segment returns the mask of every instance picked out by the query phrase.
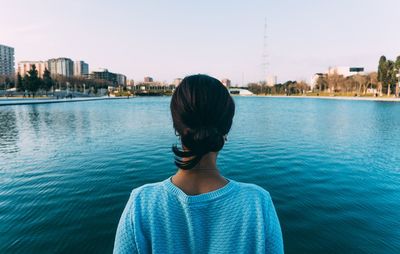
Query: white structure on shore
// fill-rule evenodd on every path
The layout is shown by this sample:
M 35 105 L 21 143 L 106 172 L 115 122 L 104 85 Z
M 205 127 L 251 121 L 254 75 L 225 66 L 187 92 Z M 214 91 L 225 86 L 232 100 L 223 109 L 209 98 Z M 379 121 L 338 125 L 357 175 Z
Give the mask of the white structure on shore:
M 229 90 L 230 94 L 234 95 L 245 96 L 250 96 L 255 95 L 252 92 L 246 89 L 236 88 L 230 88 Z
M 20 61 L 19 63 L 18 61 L 17 72 L 23 77 L 31 70 L 33 65 L 35 65 L 37 72 L 38 70 L 38 75 L 39 77 L 43 77 L 44 72 L 47 67 L 47 62 L 45 61 Z
M 338 74 L 338 75 L 342 75 L 345 77 L 346 77 L 358 74 L 364 74 L 364 67 L 353 67 L 345 66 L 342 66 L 338 67 L 329 67 L 326 73 L 329 75 Z
M 329 75 L 334 75 L 334 74 L 338 75 L 342 75 L 344 77 L 348 77 L 353 75 L 360 74 L 362 75 L 365 74 L 364 69 L 364 67 L 354 67 L 342 66 L 339 66 L 335 67 L 329 67 L 327 71 L 324 73 L 316 73 L 311 77 L 310 84 L 311 89 L 313 89 L 317 83 L 319 78 Z
M 88 77 L 89 73 L 89 65 L 85 62 L 81 60 L 74 62 L 74 76 L 81 76 Z
M 15 72 L 14 52 L 14 48 L 0 44 L 0 76 L 7 76 L 11 77 L 14 76 Z

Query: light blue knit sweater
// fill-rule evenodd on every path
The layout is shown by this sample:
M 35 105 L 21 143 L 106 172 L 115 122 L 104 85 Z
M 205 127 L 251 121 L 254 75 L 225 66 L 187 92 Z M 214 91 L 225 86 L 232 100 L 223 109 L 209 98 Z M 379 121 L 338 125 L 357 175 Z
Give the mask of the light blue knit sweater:
M 248 253 L 283 253 L 283 243 L 280 225 L 269 193 L 257 185 L 238 182 L 231 179 L 224 187 L 211 192 L 193 196 L 187 195 L 180 189 L 172 183 L 171 177 L 161 182 L 147 184 L 133 190 L 119 222 L 114 247 L 114 253 Z

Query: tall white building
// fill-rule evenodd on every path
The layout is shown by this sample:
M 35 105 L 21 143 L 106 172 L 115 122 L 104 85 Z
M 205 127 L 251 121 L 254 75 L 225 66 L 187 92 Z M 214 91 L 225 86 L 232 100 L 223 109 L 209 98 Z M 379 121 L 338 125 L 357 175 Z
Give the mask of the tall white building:
M 53 76 L 60 75 L 68 77 L 70 77 L 74 75 L 74 63 L 71 59 L 67 58 L 58 58 L 54 59 L 49 59 L 48 62 L 48 69 Z
M 0 44 L 0 76 L 14 76 L 15 72 L 14 52 L 14 48 Z
M 89 73 L 89 65 L 83 61 L 75 61 L 74 64 L 74 76 L 81 76 L 88 77 Z
M 17 71 L 23 78 L 27 73 L 27 72 L 31 70 L 31 69 L 34 64 L 38 72 L 38 76 L 41 77 L 43 77 L 44 72 L 47 67 L 47 62 L 45 61 L 20 61 L 19 63 L 18 61 Z

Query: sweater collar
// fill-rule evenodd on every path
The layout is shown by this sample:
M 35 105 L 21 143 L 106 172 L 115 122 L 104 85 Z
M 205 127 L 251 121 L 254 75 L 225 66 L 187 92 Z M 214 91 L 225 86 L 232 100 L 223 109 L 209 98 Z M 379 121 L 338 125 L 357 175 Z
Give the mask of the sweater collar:
M 220 188 L 213 191 L 196 195 L 188 195 L 184 192 L 178 187 L 174 184 L 172 182 L 172 176 L 170 176 L 170 177 L 164 180 L 164 184 L 168 191 L 172 193 L 178 197 L 179 199 L 185 203 L 194 203 L 205 202 L 213 200 L 223 196 L 227 193 L 234 189 L 235 183 L 235 181 L 231 179 L 225 177 L 228 181 L 228 183 L 224 186 Z

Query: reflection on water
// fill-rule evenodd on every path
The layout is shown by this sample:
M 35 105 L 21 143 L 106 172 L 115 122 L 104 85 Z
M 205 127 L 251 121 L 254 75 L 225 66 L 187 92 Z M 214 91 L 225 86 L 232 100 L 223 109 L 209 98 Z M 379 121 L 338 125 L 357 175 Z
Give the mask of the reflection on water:
M 14 153 L 18 151 L 17 141 L 18 137 L 18 130 L 16 120 L 16 116 L 14 110 L 4 110 L 0 111 L 0 152 L 5 153 Z
M 281 98 L 249 98 L 235 97 L 237 108 L 233 126 L 226 145 L 219 156 L 219 167 L 225 176 L 241 181 L 253 182 L 269 190 L 275 203 L 282 226 L 286 253 L 400 253 L 400 183 L 400 132 L 400 103 Z M 117 223 L 131 189 L 145 183 L 163 180 L 175 171 L 171 146 L 176 141 L 169 113 L 169 97 L 150 98 L 124 100 L 0 107 L 0 253 L 52 253 L 56 252 L 75 253 L 96 253 L 111 252 Z

